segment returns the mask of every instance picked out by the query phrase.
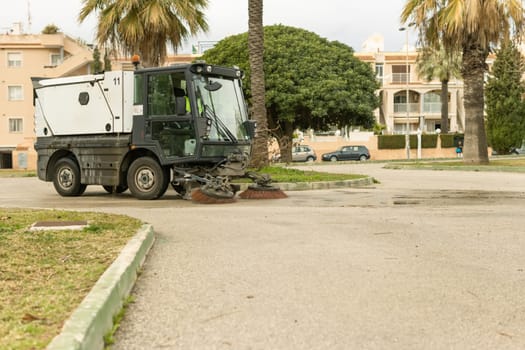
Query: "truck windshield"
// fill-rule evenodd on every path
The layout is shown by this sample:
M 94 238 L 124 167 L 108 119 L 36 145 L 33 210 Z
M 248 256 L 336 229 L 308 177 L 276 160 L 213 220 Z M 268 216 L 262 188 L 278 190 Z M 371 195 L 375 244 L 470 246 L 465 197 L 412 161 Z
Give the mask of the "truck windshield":
M 207 140 L 214 141 L 246 141 L 250 139 L 243 123 L 248 119 L 246 111 L 244 99 L 240 83 L 237 79 L 229 79 L 196 75 L 194 78 L 194 86 L 197 99 L 197 104 L 199 108 L 199 115 L 210 119 L 211 123 L 211 129 Z

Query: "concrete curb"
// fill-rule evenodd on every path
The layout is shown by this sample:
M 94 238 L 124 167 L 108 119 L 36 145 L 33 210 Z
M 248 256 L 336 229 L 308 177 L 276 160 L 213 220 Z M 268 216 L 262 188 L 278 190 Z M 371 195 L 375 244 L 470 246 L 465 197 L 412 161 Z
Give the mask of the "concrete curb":
M 369 186 L 374 184 L 374 180 L 371 176 L 353 180 L 332 181 L 310 182 L 284 183 L 273 183 L 273 185 L 279 188 L 284 191 L 296 191 L 311 190 L 330 189 L 334 188 L 357 187 L 362 187 Z M 241 190 L 245 190 L 252 184 L 246 184 L 242 183 L 244 184 L 240 184 Z
M 123 305 L 123 300 L 129 295 L 137 277 L 138 270 L 143 264 L 147 254 L 155 239 L 152 225 L 143 225 L 137 233 L 127 244 L 117 258 L 103 274 L 89 293 L 65 323 L 60 334 L 54 338 L 48 346 L 46 350 L 89 350 L 104 349 L 104 336 L 113 326 L 113 316 L 119 312 Z

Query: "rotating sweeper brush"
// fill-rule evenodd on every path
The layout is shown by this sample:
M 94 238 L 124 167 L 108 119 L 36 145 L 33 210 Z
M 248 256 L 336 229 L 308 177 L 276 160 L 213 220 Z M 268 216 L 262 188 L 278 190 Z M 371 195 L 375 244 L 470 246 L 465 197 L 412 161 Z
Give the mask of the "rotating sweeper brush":
M 199 188 L 192 191 L 191 194 L 191 199 L 195 202 L 206 204 L 219 204 L 230 203 L 235 202 L 235 195 L 238 189 L 238 188 L 233 185 L 229 183 L 228 177 L 207 177 L 204 185 Z
M 278 187 L 272 185 L 271 177 L 267 174 L 259 174 L 252 172 L 247 172 L 246 176 L 250 178 L 255 184 L 249 186 L 247 190 L 244 191 L 238 196 L 244 199 L 276 199 L 287 198 L 287 195 Z

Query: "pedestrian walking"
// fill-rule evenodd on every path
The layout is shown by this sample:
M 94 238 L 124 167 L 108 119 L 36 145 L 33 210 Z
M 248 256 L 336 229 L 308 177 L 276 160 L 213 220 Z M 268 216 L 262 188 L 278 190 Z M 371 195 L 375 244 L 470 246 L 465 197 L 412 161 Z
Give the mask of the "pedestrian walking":
M 460 142 L 459 140 L 456 148 L 456 152 L 457 158 L 461 158 L 463 156 L 462 153 L 462 148 L 463 148 L 461 140 Z

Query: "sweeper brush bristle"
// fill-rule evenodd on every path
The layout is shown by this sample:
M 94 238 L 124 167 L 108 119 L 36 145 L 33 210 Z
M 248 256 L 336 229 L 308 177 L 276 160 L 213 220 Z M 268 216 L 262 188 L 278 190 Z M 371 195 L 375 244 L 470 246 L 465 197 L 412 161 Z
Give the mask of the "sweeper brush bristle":
M 276 187 L 260 188 L 262 187 L 254 187 L 250 186 L 247 190 L 239 194 L 239 197 L 243 199 L 280 199 L 288 197 L 283 191 Z
M 204 192 L 200 189 L 197 189 L 192 192 L 191 197 L 192 201 L 202 204 L 222 204 L 231 203 L 235 202 L 235 197 L 225 197 L 213 196 L 208 194 Z

